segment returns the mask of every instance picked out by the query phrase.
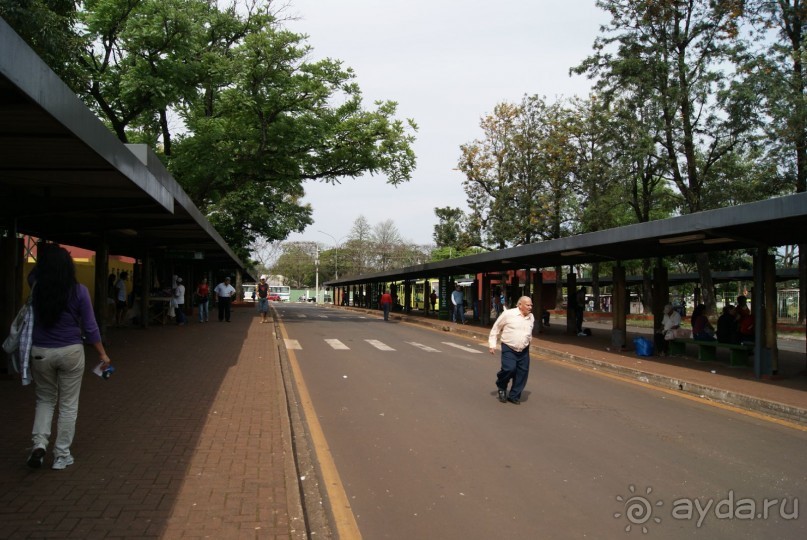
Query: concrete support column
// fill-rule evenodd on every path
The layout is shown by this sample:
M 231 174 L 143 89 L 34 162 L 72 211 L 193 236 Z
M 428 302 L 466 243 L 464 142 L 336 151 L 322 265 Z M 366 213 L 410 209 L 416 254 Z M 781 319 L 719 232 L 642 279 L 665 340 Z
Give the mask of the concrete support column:
M 538 268 L 534 277 L 533 291 L 531 295 L 533 302 L 533 313 L 536 319 L 536 323 L 534 327 L 538 329 L 538 333 L 542 332 L 543 326 L 543 312 L 544 310 L 543 305 L 544 301 L 543 294 L 543 278 L 540 267 Z
M 510 279 L 507 289 L 507 294 L 506 292 L 507 300 L 509 305 L 504 307 L 504 309 L 511 309 L 515 307 L 518 299 L 521 296 L 519 288 L 519 278 L 516 272 L 514 272 Z
M 577 287 L 576 276 L 575 272 L 570 272 L 567 276 L 567 281 L 566 285 L 567 289 L 566 329 L 566 334 L 576 334 L 575 308 Z
M 140 291 L 134 290 L 136 298 L 139 293 L 140 309 L 140 325 L 144 328 L 148 327 L 149 323 L 149 303 L 148 299 L 150 294 L 153 281 L 153 261 L 150 254 L 145 253 L 142 258 L 142 263 L 140 284 Z M 211 283 L 211 292 L 215 285 Z
M 778 362 L 777 329 L 776 325 L 777 321 L 777 294 L 775 257 L 766 252 L 764 256 L 764 292 L 765 296 L 764 325 L 765 342 L 770 360 L 770 372 L 774 375 L 778 374 Z
M 662 328 L 663 310 L 664 306 L 669 303 L 669 293 L 668 270 L 663 265 L 660 257 L 654 270 L 653 293 L 653 303 L 654 329 L 658 329 Z
M 471 297 L 473 317 L 473 321 L 477 323 L 480 319 L 481 302 L 479 297 L 480 293 L 480 284 L 479 280 L 475 278 L 471 285 Z
M 627 337 L 627 324 L 628 298 L 626 284 L 626 275 L 625 268 L 618 262 L 614 269 L 613 280 L 613 316 L 612 345 L 614 348 L 621 349 L 625 348 Z
M 482 279 L 480 310 L 480 319 L 482 326 L 490 326 L 492 323 L 490 313 L 492 308 L 491 301 L 491 279 L 487 274 L 483 274 Z
M 532 298 L 533 282 L 533 277 L 531 269 L 528 267 L 525 272 L 524 295 Z
M 107 322 L 109 307 L 107 302 L 108 298 L 107 281 L 109 273 L 109 245 L 105 238 L 103 238 L 95 250 L 94 273 L 94 296 L 93 301 L 96 320 L 102 336 L 106 336 L 107 330 Z

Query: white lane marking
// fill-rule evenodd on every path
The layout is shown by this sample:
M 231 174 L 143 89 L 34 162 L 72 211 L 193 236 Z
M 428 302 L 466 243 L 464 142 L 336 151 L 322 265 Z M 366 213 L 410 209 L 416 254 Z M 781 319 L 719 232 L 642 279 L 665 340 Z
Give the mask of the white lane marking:
M 326 319 L 330 317 L 327 315 L 319 315 L 320 318 L 326 318 Z
M 394 351 L 396 350 L 383 343 L 377 340 L 364 340 L 368 343 L 374 347 L 380 350 L 385 351 Z
M 335 350 L 350 350 L 348 346 L 347 346 L 339 340 L 337 339 L 325 339 L 325 342 L 329 345 Z
M 307 318 L 307 315 L 303 314 L 298 314 L 298 318 Z
M 285 346 L 287 350 L 302 350 L 302 348 L 298 340 L 290 339 L 285 338 L 284 340 Z
M 468 352 L 475 354 L 482 354 L 482 352 L 478 350 L 467 347 L 459 344 L 448 342 L 442 342 L 442 344 L 450 346 Z
M 423 344 L 418 343 L 414 342 L 405 342 L 424 351 L 429 352 L 440 352 L 440 351 L 436 349 Z

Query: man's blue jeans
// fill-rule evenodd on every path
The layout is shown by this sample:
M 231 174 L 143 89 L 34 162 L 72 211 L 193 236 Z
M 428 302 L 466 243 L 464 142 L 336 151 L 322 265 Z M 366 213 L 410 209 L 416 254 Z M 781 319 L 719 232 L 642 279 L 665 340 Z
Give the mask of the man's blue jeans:
M 502 343 L 501 370 L 498 372 L 496 384 L 499 389 L 507 390 L 508 384 L 512 379 L 513 383 L 508 396 L 512 399 L 520 400 L 522 392 L 526 385 L 528 377 L 530 364 L 529 347 L 519 352 Z
M 453 315 L 454 322 L 458 322 L 465 323 L 465 317 L 463 304 L 459 304 L 454 306 L 454 317 Z

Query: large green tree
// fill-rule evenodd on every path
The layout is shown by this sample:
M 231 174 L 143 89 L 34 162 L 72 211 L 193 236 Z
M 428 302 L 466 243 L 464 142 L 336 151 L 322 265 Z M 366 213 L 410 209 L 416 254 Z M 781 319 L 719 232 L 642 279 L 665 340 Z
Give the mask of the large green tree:
M 315 285 L 316 260 L 318 246 L 310 242 L 287 242 L 282 245 L 282 253 L 272 268 L 272 274 L 283 276 L 284 283 L 294 288 L 302 288 Z
M 564 236 L 570 225 L 571 209 L 577 205 L 575 194 L 569 189 L 572 178 L 573 154 L 569 144 L 568 115 L 560 103 L 547 104 L 542 97 L 534 96 L 524 98 L 520 104 L 501 103 L 496 106 L 493 113 L 483 118 L 480 124 L 484 137 L 462 146 L 458 169 L 465 174 L 464 186 L 470 210 L 469 223 L 473 230 L 481 229 L 486 247 L 501 248 Z
M 763 117 L 761 124 L 765 136 L 760 139 L 766 151 L 769 174 L 765 178 L 780 180 L 784 191 L 807 192 L 807 73 L 804 62 L 807 33 L 807 4 L 801 0 L 751 0 L 747 2 L 747 15 L 755 31 L 755 46 L 749 48 L 741 58 L 743 70 L 749 92 L 760 98 Z M 807 303 L 807 259 L 804 255 L 807 246 L 800 244 L 798 261 L 800 280 L 799 322 L 804 322 Z M 771 186 L 772 192 L 781 186 Z
M 384 100 L 366 106 L 354 72 L 336 60 L 309 61 L 311 50 L 303 36 L 286 30 L 272 1 L 235 0 L 220 3 L 207 0 L 85 0 L 77 11 L 72 2 L 44 2 L 33 0 L 1 0 L 0 8 L 27 31 L 29 41 L 41 41 L 39 50 L 52 55 L 57 66 L 79 66 L 79 76 L 74 77 L 75 90 L 123 142 L 146 142 L 163 158 L 172 174 L 236 253 L 246 261 L 252 242 L 278 240 L 311 224 L 311 209 L 300 202 L 306 180 L 338 183 L 344 179 L 376 175 L 395 185 L 409 180 L 416 162 L 412 147 L 416 127 L 413 121 L 396 119 L 396 103 Z M 62 51 L 50 37 L 35 30 L 37 24 L 59 28 L 52 35 L 64 42 Z M 26 16 L 36 14 L 35 23 L 29 25 Z
M 0 15 L 28 44 L 61 79 L 76 91 L 84 85 L 85 75 L 76 60 L 84 54 L 85 42 L 75 29 L 79 13 L 76 6 L 81 3 L 74 0 L 0 0 Z
M 230 70 L 231 84 L 214 92 L 213 99 L 202 93 L 183 113 L 191 132 L 177 141 L 169 167 L 197 204 L 210 215 L 210 220 L 231 245 L 246 246 L 257 237 L 282 239 L 291 231 L 302 231 L 311 221 L 311 209 L 299 202 L 304 193 L 303 182 L 310 180 L 338 183 L 342 178 L 354 178 L 368 173 L 385 175 L 389 183 L 396 184 L 410 179 L 415 160 L 411 145 L 415 128 L 413 123 L 395 119 L 396 103 L 379 101 L 371 110 L 365 109 L 353 72 L 332 59 L 309 63 L 305 59 L 310 51 L 299 36 L 274 26 L 246 37 L 243 45 L 234 50 Z
M 624 93 L 640 95 L 654 102 L 662 122 L 660 135 L 656 141 L 671 183 L 681 198 L 681 212 L 692 213 L 725 204 L 711 182 L 720 171 L 720 165 L 733 157 L 747 139 L 750 126 L 747 110 L 747 94 L 730 92 L 728 67 L 732 57 L 732 47 L 738 35 L 743 2 L 736 0 L 598 0 L 597 5 L 609 13 L 612 19 L 595 42 L 595 53 L 574 70 L 597 78 L 596 89 L 606 96 Z M 713 286 L 708 257 L 701 253 L 698 264 L 705 304 L 714 307 Z

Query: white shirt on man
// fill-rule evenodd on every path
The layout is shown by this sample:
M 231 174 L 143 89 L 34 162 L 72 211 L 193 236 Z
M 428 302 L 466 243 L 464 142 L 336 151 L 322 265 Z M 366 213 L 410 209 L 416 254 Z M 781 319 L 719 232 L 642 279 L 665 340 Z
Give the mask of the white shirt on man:
M 235 292 L 235 288 L 231 285 L 227 283 L 222 282 L 215 287 L 214 291 L 218 298 L 231 298 Z
M 489 349 L 495 349 L 498 335 L 501 334 L 501 342 L 505 344 L 512 349 L 519 352 L 525 349 L 530 345 L 535 318 L 531 312 L 524 316 L 519 308 L 505 309 L 497 319 L 492 328 L 489 337 Z

